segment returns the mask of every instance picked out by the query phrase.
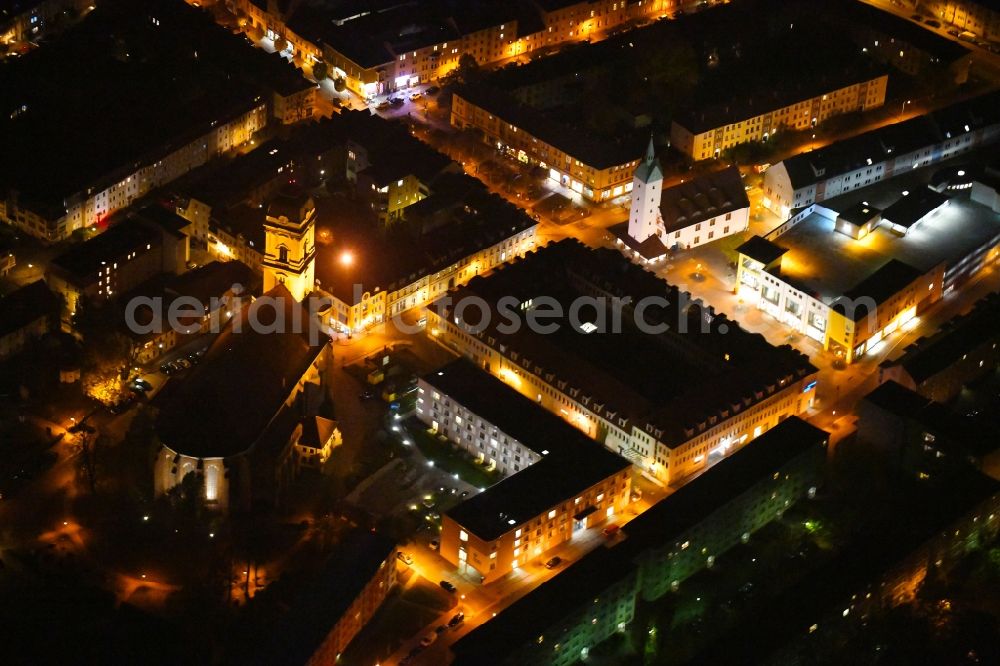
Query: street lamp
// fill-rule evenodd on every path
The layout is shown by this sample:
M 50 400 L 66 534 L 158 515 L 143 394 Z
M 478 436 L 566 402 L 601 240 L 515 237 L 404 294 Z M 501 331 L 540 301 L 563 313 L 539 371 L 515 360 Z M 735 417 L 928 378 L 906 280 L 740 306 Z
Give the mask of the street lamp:
M 352 252 L 346 250 L 341 253 L 339 258 L 340 262 L 343 266 L 347 267 L 351 266 L 354 262 L 354 256 Z

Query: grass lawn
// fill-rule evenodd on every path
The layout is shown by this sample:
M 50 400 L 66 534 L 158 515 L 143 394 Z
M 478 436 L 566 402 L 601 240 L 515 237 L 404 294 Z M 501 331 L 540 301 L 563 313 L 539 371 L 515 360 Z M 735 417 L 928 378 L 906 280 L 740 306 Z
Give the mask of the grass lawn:
M 501 478 L 498 472 L 489 472 L 466 452 L 457 448 L 450 442 L 442 440 L 429 432 L 424 424 L 415 419 L 411 419 L 406 422 L 405 426 L 417 447 L 426 458 L 434 462 L 435 466 L 450 474 L 458 474 L 461 479 L 474 486 L 481 488 L 486 488 L 495 483 Z

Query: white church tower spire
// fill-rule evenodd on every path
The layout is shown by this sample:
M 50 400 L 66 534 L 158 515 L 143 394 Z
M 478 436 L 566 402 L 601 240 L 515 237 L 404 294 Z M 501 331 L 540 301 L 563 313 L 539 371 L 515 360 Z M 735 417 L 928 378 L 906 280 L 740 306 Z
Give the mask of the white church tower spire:
M 656 234 L 661 225 L 659 208 L 661 199 L 663 175 L 661 166 L 655 155 L 652 135 L 645 157 L 634 172 L 628 234 L 636 241 L 641 243 L 651 236 Z

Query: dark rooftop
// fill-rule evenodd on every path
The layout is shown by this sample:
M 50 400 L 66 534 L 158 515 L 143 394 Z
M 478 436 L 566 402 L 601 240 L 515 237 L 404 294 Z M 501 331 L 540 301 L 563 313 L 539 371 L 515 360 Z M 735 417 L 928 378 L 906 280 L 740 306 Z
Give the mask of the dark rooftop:
M 842 219 L 856 226 L 861 226 L 882 214 L 881 210 L 864 202 L 860 202 L 838 213 L 838 219 Z
M 177 453 L 198 457 L 226 457 L 247 451 L 261 438 L 308 367 L 322 351 L 328 339 L 321 335 L 319 344 L 311 345 L 308 331 L 297 333 L 291 330 L 295 321 L 310 322 L 309 314 L 291 295 L 284 286 L 279 285 L 247 307 L 227 325 L 209 347 L 202 362 L 187 377 L 172 383 L 155 398 L 160 410 L 157 427 L 161 441 Z M 286 332 L 272 332 L 273 325 L 286 328 Z M 261 326 L 250 326 L 251 321 L 259 322 Z
M 447 516 L 484 541 L 492 541 L 581 492 L 620 472 L 629 469 L 632 463 L 595 441 L 587 440 L 579 443 L 571 453 L 547 455 L 541 460 L 507 477 L 480 493 L 473 496 L 446 512 Z M 535 410 L 543 409 L 536 405 Z
M 793 415 L 720 461 L 633 520 L 626 524 L 623 530 L 631 543 L 629 547 L 636 554 L 648 549 L 665 547 L 682 534 L 780 468 L 794 458 L 811 450 L 817 454 L 817 468 L 824 457 L 829 434 Z
M 928 338 L 922 338 L 906 348 L 902 356 L 895 360 L 882 362 L 883 367 L 901 366 L 918 385 L 928 379 L 948 368 L 966 354 L 980 346 L 1000 337 L 1000 294 L 993 293 L 976 303 L 975 307 L 968 313 L 954 318 L 945 323 L 938 332 Z
M 462 357 L 435 371 L 422 376 L 423 381 L 437 389 L 540 455 L 556 455 L 575 454 L 581 445 L 589 447 L 594 441 L 562 418 L 540 408 L 537 403 Z
M 666 233 L 669 233 L 688 226 L 744 208 L 749 208 L 750 204 L 739 169 L 735 165 L 726 169 L 702 176 L 663 190 L 660 207 Z
M 893 204 L 886 208 L 882 213 L 883 220 L 908 229 L 932 212 L 948 202 L 950 198 L 944 194 L 939 193 L 929 188 L 923 188 L 903 196 Z
M 499 89 L 483 84 L 471 84 L 458 87 L 454 94 L 478 107 L 482 108 L 529 134 L 591 167 L 603 169 L 636 161 L 643 155 L 648 139 L 648 134 L 637 132 L 616 141 L 603 140 L 592 137 L 565 124 L 552 119 L 547 115 L 518 101 L 515 97 Z
M 10 293 L 5 296 L 0 297 L 0 338 L 18 330 L 44 317 L 50 317 L 54 322 L 59 315 L 62 304 L 61 300 L 57 295 L 50 291 L 43 280 L 37 280 Z
M 390 558 L 396 546 L 394 541 L 380 534 L 366 531 L 352 531 L 341 539 L 334 553 L 297 599 L 293 600 L 289 611 L 279 622 L 275 632 L 264 643 L 263 653 L 251 657 L 251 664 L 307 664 L 333 628 L 383 566 L 396 566 Z
M 540 585 L 510 605 L 495 617 L 482 624 L 450 646 L 455 657 L 454 666 L 493 666 L 504 662 L 513 651 L 534 644 L 539 652 L 553 650 L 552 646 L 560 641 L 561 636 L 549 634 L 565 617 L 615 584 L 635 574 L 635 565 L 612 549 L 598 547 L 569 566 L 553 578 Z M 539 636 L 545 637 L 541 645 L 536 642 Z
M 161 236 L 155 228 L 136 219 L 126 219 L 94 237 L 72 246 L 62 254 L 54 258 L 51 263 L 52 267 L 79 281 L 94 275 L 108 262 L 124 261 L 125 257 L 133 251 L 143 253 L 147 251 L 147 246 L 158 245 L 162 242 Z
M 818 466 L 824 455 L 828 434 L 795 417 L 791 417 L 662 500 L 622 528 L 627 538 L 610 548 L 597 548 L 554 578 L 542 584 L 455 643 L 452 648 L 457 664 L 483 666 L 500 663 L 518 649 L 532 650 L 539 635 L 544 636 L 541 649 L 549 650 L 562 636 L 550 634 L 562 621 L 576 613 L 593 598 L 605 594 L 608 588 L 635 572 L 635 558 L 647 549 L 667 546 L 673 539 L 783 466 L 795 457 L 811 450 L 815 452 Z
M 763 264 L 766 266 L 777 260 L 788 251 L 788 250 L 760 236 L 755 235 L 738 247 L 737 252 Z
M 497 311 L 491 312 L 491 321 L 477 336 L 480 342 L 495 349 L 504 347 L 503 355 L 535 374 L 553 374 L 604 418 L 625 422 L 622 427 L 640 427 L 669 445 L 679 445 L 697 434 L 711 416 L 734 412 L 755 402 L 757 397 L 816 371 L 802 354 L 787 346 L 773 348 L 759 335 L 748 333 L 722 315 L 691 301 L 690 296 L 625 259 L 619 252 L 609 249 L 592 250 L 572 239 L 549 245 L 484 277 L 479 277 L 448 294 L 454 304 L 466 297 L 480 297 L 494 311 L 501 298 L 513 297 L 523 304 L 542 297 L 552 298 L 562 306 L 563 316 L 545 320 L 558 326 L 554 333 L 543 335 L 524 325 L 514 332 L 499 329 L 497 323 L 506 319 Z M 620 332 L 609 329 L 607 311 L 587 309 L 581 315 L 594 318 L 596 329 L 589 332 L 564 315 L 575 297 L 599 293 L 636 302 L 645 297 L 663 297 L 670 305 L 645 309 L 645 325 L 666 325 L 664 333 L 644 333 L 630 317 L 623 317 Z M 450 320 L 451 310 L 440 302 L 430 306 Z M 478 326 L 478 313 L 467 309 L 468 326 Z
M 861 299 L 870 298 L 878 306 L 925 274 L 925 272 L 896 259 L 890 259 L 877 270 L 833 302 L 830 306 L 836 311 L 842 313 L 847 312 L 852 303 L 860 307 L 853 307 L 853 321 L 859 321 L 870 314 L 868 308 L 863 306 Z
M 647 260 L 653 260 L 663 256 L 670 250 L 663 242 L 658 235 L 654 234 L 641 242 L 636 241 L 629 233 L 629 221 L 625 221 L 607 228 L 610 233 L 632 251 L 636 252 L 642 257 Z
M 313 85 L 290 65 L 256 49 L 244 39 L 216 25 L 208 13 L 179 1 L 151 0 L 140 3 L 123 0 L 105 0 L 76 26 L 41 48 L 0 69 L 0 142 L 20 159 L 0 165 L 0 187 L 18 190 L 23 204 L 42 207 L 53 215 L 64 214 L 64 200 L 90 188 L 98 189 L 125 177 L 141 165 L 154 163 L 217 126 L 265 103 L 265 95 Z M 154 12 L 158 22 L 149 21 Z
M 815 150 L 788 158 L 781 163 L 787 171 L 794 190 L 798 189 L 859 168 L 870 163 L 878 163 L 895 156 L 904 155 L 914 151 L 1000 122 L 1000 92 L 991 92 L 909 120 L 885 126 Z

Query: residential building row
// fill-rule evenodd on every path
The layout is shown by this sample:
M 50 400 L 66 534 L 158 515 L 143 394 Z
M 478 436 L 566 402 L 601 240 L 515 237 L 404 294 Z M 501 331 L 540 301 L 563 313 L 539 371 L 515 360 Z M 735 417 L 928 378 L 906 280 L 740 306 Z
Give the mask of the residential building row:
M 796 98 L 781 106 L 764 103 L 730 104 L 709 110 L 693 110 L 671 123 L 671 145 L 695 161 L 720 157 L 722 152 L 741 144 L 757 141 L 767 141 L 780 131 L 803 130 L 814 127 L 835 116 L 851 112 L 861 112 L 880 107 L 885 103 L 888 74 L 882 74 L 869 78 L 863 76 L 844 85 L 830 88 L 804 98 Z
M 633 178 L 631 207 L 628 221 L 612 226 L 609 230 L 617 239 L 618 245 L 628 254 L 650 264 L 664 259 L 669 251 L 692 248 L 742 232 L 748 228 L 750 204 L 745 185 L 738 168 L 734 166 L 664 189 L 662 168 L 655 156 L 651 139 L 644 161 L 636 168 Z
M 247 17 L 243 28 L 258 30 L 271 40 L 284 39 L 287 53 L 312 62 L 322 61 L 332 67 L 335 78 L 343 78 L 348 89 L 367 99 L 442 78 L 456 68 L 462 55 L 469 54 L 479 65 L 490 65 L 569 42 L 592 40 L 637 21 L 649 20 L 700 7 L 701 3 L 672 0 L 539 0 L 528 2 L 503 2 L 484 0 L 457 5 L 448 2 L 415 0 L 380 8 L 368 8 L 351 5 L 340 7 L 318 7 L 303 3 L 284 4 L 270 0 L 235 0 L 231 6 Z
M 921 9 L 929 12 L 936 18 L 963 31 L 967 31 L 978 37 L 993 41 L 1000 41 L 1000 7 L 990 0 L 917 0 L 917 6 Z
M 992 144 L 1000 135 L 1000 93 L 988 93 L 924 115 L 876 129 L 787 159 L 772 166 L 765 171 L 763 204 L 783 220 L 804 207 L 928 165 L 935 164 L 983 145 Z
M 558 545 L 579 537 L 583 531 L 621 517 L 631 500 L 631 462 L 611 452 L 563 420 L 462 358 L 418 379 L 416 414 L 435 436 L 445 437 L 473 455 L 480 464 L 503 473 L 507 477 L 443 514 L 439 553 L 463 574 L 477 574 L 486 585 L 530 564 Z
M 889 378 L 860 400 L 856 408 L 859 441 L 875 450 L 897 470 L 918 481 L 935 480 L 965 469 L 973 469 L 996 478 L 1000 472 L 1000 428 L 989 413 L 980 414 L 973 408 L 967 411 L 953 402 L 947 404 L 930 399 Z M 995 362 L 989 372 L 996 372 Z
M 789 348 L 775 348 L 631 262 L 614 250 L 590 250 L 575 240 L 565 240 L 544 247 L 485 277 L 476 278 L 428 307 L 427 331 L 435 340 L 466 357 L 611 449 L 633 461 L 643 474 L 661 484 L 676 484 L 730 454 L 789 416 L 804 413 L 812 407 L 817 374 L 806 357 Z M 547 335 L 535 329 L 536 309 L 545 317 Z
M 190 251 L 188 236 L 185 232 L 188 223 L 171 211 L 154 204 L 129 214 L 106 231 L 70 247 L 51 261 L 45 276 L 50 288 L 63 297 L 67 315 L 75 314 L 79 299 L 110 300 L 134 289 L 148 280 L 162 274 L 180 274 L 186 270 Z
M 23 157 L 0 173 L 0 220 L 44 241 L 62 241 L 78 230 L 100 225 L 114 213 L 200 165 L 247 143 L 272 120 L 290 122 L 312 116 L 315 86 L 285 61 L 252 48 L 246 41 L 219 28 L 200 11 L 177 0 L 157 0 L 151 4 L 105 2 L 89 13 L 81 22 L 29 58 L 22 58 L 5 68 L 0 86 L 0 116 L 8 150 Z M 137 84 L 117 65 L 120 59 L 136 61 L 149 45 L 162 41 L 187 43 L 191 50 L 158 49 L 138 66 L 144 72 Z M 107 101 L 94 90 L 115 92 Z M 93 36 L 114 33 L 118 41 Z
M 944 323 L 938 331 L 927 337 L 922 337 L 904 349 L 903 354 L 897 358 L 884 361 L 879 368 L 880 381 L 894 381 L 928 399 L 941 403 L 947 403 L 957 396 L 965 385 L 993 372 L 1000 360 L 998 345 L 1000 341 L 1000 294 L 993 293 L 977 302 L 969 312 L 955 317 Z
M 541 585 L 450 646 L 456 664 L 572 664 L 587 659 L 592 648 L 615 633 L 625 632 L 634 617 L 638 600 L 655 600 L 682 586 L 685 580 L 699 571 L 714 566 L 715 559 L 737 544 L 747 542 L 757 530 L 778 518 L 797 501 L 816 494 L 829 435 L 792 416 L 752 443 L 667 497 L 624 526 L 608 547 L 598 547 L 551 580 Z

